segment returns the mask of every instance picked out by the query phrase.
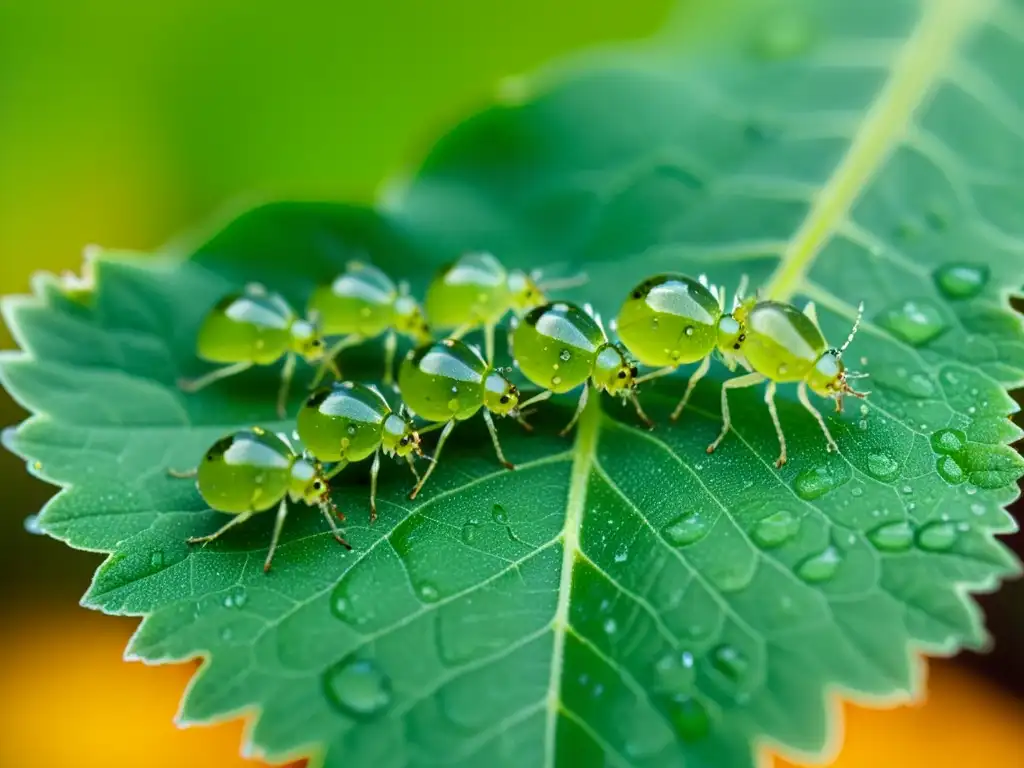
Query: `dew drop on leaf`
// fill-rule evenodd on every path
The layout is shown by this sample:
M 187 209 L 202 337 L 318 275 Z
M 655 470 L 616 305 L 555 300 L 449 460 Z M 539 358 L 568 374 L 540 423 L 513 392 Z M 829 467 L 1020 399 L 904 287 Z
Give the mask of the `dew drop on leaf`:
M 802 470 L 794 480 L 794 487 L 797 494 L 802 499 L 809 501 L 822 497 L 840 485 L 843 479 L 836 471 L 827 465 Z
M 934 279 L 939 290 L 947 297 L 954 300 L 970 298 L 976 295 L 983 289 L 989 278 L 989 271 L 987 266 L 961 263 L 943 265 L 934 272 Z
M 434 603 L 439 599 L 440 594 L 437 588 L 432 584 L 428 582 L 424 582 L 417 587 L 417 593 L 422 601 L 426 603 Z
M 679 516 L 663 528 L 662 532 L 666 540 L 671 544 L 678 547 L 690 544 L 705 536 L 710 527 L 708 517 L 697 511 L 691 511 Z
M 908 521 L 896 521 L 890 523 L 886 523 L 868 532 L 867 538 L 878 550 L 889 552 L 900 552 L 908 550 L 912 546 L 914 538 L 914 531 Z
M 964 447 L 966 443 L 966 435 L 961 431 L 953 429 L 943 429 L 936 432 L 932 435 L 930 440 L 932 448 L 934 452 L 942 455 L 953 455 L 960 452 Z
M 796 573 L 800 578 L 809 583 L 819 583 L 827 581 L 834 576 L 842 560 L 840 552 L 834 547 L 830 546 L 821 552 L 802 561 L 796 566 Z
M 668 718 L 673 729 L 682 740 L 689 742 L 697 741 L 707 736 L 710 730 L 710 719 L 706 708 L 700 701 L 691 696 L 680 695 L 671 697 L 666 702 Z
M 869 473 L 874 477 L 878 479 L 887 481 L 895 477 L 899 470 L 899 465 L 893 458 L 885 454 L 877 453 L 868 454 L 867 461 L 867 468 Z
M 342 713 L 354 718 L 364 720 L 372 719 L 382 713 L 392 702 L 392 684 L 390 678 L 381 671 L 372 660 L 350 658 L 341 661 L 326 672 L 324 678 L 325 690 L 329 703 Z
M 933 340 L 947 329 L 947 325 L 939 309 L 929 302 L 922 300 L 908 300 L 900 304 L 884 311 L 878 316 L 878 323 L 903 341 L 913 346 L 921 346 Z
M 461 535 L 462 540 L 466 545 L 474 543 L 479 525 L 474 521 L 470 520 L 465 523 L 462 528 Z
M 628 549 L 626 545 L 622 544 L 616 551 L 614 555 L 614 563 L 625 563 L 628 559 Z
M 241 586 L 235 586 L 228 592 L 223 601 L 224 608 L 239 608 L 245 605 L 248 598 L 247 593 L 245 588 Z
M 493 521 L 501 525 L 507 525 L 509 521 L 509 515 L 503 506 L 497 503 L 493 505 L 491 514 Z
M 603 627 L 605 633 L 609 635 L 614 634 L 617 630 L 617 622 L 613 618 L 609 618 L 604 622 Z
M 917 543 L 920 548 L 929 551 L 940 552 L 949 550 L 954 544 L 958 536 L 956 524 L 948 521 L 940 521 L 923 526 L 917 533 Z
M 799 530 L 800 524 L 800 519 L 788 510 L 779 510 L 757 522 L 751 533 L 752 538 L 761 548 L 770 548 L 777 547 L 793 538 Z
M 962 483 L 966 478 L 965 472 L 953 456 L 942 456 L 937 460 L 936 469 L 939 475 L 948 483 L 952 485 L 956 485 Z
M 695 660 L 693 654 L 688 651 L 672 651 L 658 660 L 655 665 L 656 687 L 659 691 L 672 694 L 687 693 L 692 690 L 695 678 Z
M 711 653 L 711 662 L 715 669 L 734 683 L 740 683 L 747 672 L 748 666 L 748 660 L 734 647 L 727 644 L 722 644 L 713 649 Z
M 150 556 L 150 564 L 152 568 L 159 569 L 163 567 L 164 561 L 164 553 L 160 550 L 154 550 Z
M 43 531 L 40 523 L 38 514 L 33 514 L 25 517 L 23 522 L 24 530 L 29 533 L 35 535 L 43 535 Z

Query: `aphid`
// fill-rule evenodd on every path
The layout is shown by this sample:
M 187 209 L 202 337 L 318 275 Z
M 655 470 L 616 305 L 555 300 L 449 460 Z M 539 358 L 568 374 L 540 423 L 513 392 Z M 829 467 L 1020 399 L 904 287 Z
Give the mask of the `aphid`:
M 268 572 L 287 514 L 289 500 L 319 507 L 330 527 L 334 538 L 347 549 L 351 549 L 334 522 L 334 514 L 344 521 L 344 516 L 336 510 L 330 498 L 328 482 L 319 464 L 296 452 L 284 438 L 257 427 L 224 436 L 210 448 L 197 468 L 187 472 L 168 471 L 172 476 L 181 478 L 196 477 L 198 492 L 213 510 L 234 516 L 213 534 L 187 539 L 188 544 L 209 543 L 256 514 L 278 506 L 271 543 L 263 570 Z
M 636 366 L 621 347 L 610 342 L 598 319 L 576 306 L 564 301 L 538 307 L 528 312 L 512 332 L 513 354 L 520 370 L 527 379 L 546 390 L 527 401 L 523 406 L 549 398 L 553 394 L 565 393 L 585 383 L 574 415 L 561 434 L 568 433 L 585 409 L 591 387 L 632 401 L 637 413 L 646 424 L 652 424 L 641 408 L 635 392 Z
M 867 375 L 848 372 L 842 360 L 843 354 L 857 333 L 863 311 L 863 302 L 859 307 L 852 330 L 841 348 L 829 348 L 818 323 L 814 303 L 808 303 L 802 312 L 791 304 L 751 299 L 742 303 L 733 313 L 745 328 L 746 338 L 742 345 L 744 366 L 752 372 L 723 383 L 721 395 L 723 426 L 718 438 L 706 449 L 709 454 L 716 449 L 731 427 L 727 396 L 729 390 L 756 385 L 767 380 L 765 399 L 780 443 L 780 454 L 775 465 L 780 468 L 787 460 L 786 442 L 774 401 L 777 383 L 798 382 L 798 400 L 814 416 L 826 438 L 829 452 L 839 449 L 822 416 L 808 399 L 807 388 L 821 397 L 836 399 L 836 412 L 841 412 L 844 396 L 848 394 L 862 399 L 871 393 L 855 391 L 848 383 L 849 379 L 863 378 Z
M 616 323 L 616 330 L 625 347 L 640 363 L 659 369 L 640 378 L 639 383 L 672 373 L 680 366 L 700 361 L 700 365 L 691 376 L 683 396 L 671 415 L 673 421 L 680 416 L 696 385 L 708 373 L 712 354 L 717 351 L 730 370 L 735 370 L 740 349 L 745 339 L 744 330 L 733 314 L 725 312 L 725 290 L 709 286 L 703 276 L 698 280 L 676 273 L 667 273 L 648 278 L 634 288 L 620 310 Z M 734 308 L 738 305 L 747 281 L 743 280 L 737 293 Z
M 329 349 L 313 383 L 315 388 L 341 351 L 381 335 L 385 335 L 385 363 L 384 382 L 390 384 L 393 377 L 394 360 L 397 344 L 397 334 L 404 334 L 420 344 L 430 340 L 429 328 L 419 303 L 409 295 L 408 285 L 403 282 L 397 285 L 385 274 L 373 265 L 357 261 L 349 261 L 344 272 L 330 283 L 316 289 L 310 299 L 308 306 L 308 315 L 318 317 L 322 333 L 327 337 L 342 336 Z
M 563 280 L 539 282 L 541 275 L 538 270 L 529 274 L 519 269 L 508 270 L 489 252 L 470 252 L 440 270 L 427 289 L 425 307 L 431 326 L 437 330 L 450 331 L 449 338 L 458 339 L 475 328 L 482 327 L 484 332 L 486 360 L 494 361 L 494 329 L 509 311 L 518 315 L 545 302 L 545 291 L 580 284 L 584 277 Z
M 431 465 L 410 494 L 410 498 L 414 499 L 436 467 L 444 444 L 457 422 L 466 420 L 481 410 L 499 461 L 510 470 L 515 466 L 506 460 L 500 445 L 496 428 L 491 414 L 518 416 L 519 390 L 493 367 L 486 362 L 476 350 L 459 340 L 447 339 L 409 351 L 399 370 L 399 387 L 406 405 L 416 415 L 435 424 L 420 430 L 420 434 L 442 427 Z
M 385 399 L 375 388 L 347 381 L 313 392 L 297 414 L 297 431 L 300 440 L 312 456 L 322 462 L 335 464 L 324 474 L 329 481 L 350 463 L 361 461 L 372 454 L 370 503 L 371 507 L 370 521 L 376 520 L 376 493 L 381 451 L 387 456 L 404 458 L 418 481 L 419 477 L 414 465 L 413 452 L 422 456 L 419 436 L 410 420 L 393 412 Z
M 285 357 L 277 401 L 277 415 L 284 419 L 289 388 L 294 375 L 297 356 L 311 363 L 321 360 L 324 354 L 324 344 L 314 318 L 305 320 L 298 317 L 283 297 L 257 284 L 250 284 L 240 293 L 229 295 L 216 304 L 205 318 L 198 335 L 197 353 L 200 358 L 211 362 L 229 364 L 196 379 L 179 379 L 179 387 L 185 392 L 195 392 L 217 381 L 243 372 L 255 365 L 270 365 Z

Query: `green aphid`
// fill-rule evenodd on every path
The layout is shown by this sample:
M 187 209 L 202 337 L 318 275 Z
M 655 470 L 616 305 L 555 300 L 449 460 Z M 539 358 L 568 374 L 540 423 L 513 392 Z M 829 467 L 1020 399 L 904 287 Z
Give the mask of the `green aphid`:
M 488 361 L 494 361 L 494 329 L 510 310 L 517 316 L 547 301 L 544 292 L 580 284 L 584 277 L 555 281 L 540 282 L 541 274 L 538 270 L 529 274 L 519 269 L 508 270 L 489 252 L 470 252 L 440 270 L 427 289 L 425 307 L 430 324 L 435 330 L 448 331 L 449 338 L 457 339 L 477 328 L 483 328 L 485 340 L 485 354 Z
M 317 317 L 322 333 L 328 337 L 341 336 L 327 352 L 313 385 L 317 386 L 340 352 L 368 340 L 385 335 L 385 364 L 384 381 L 391 384 L 398 333 L 409 337 L 421 345 L 430 339 L 429 328 L 419 303 L 409 295 L 408 285 L 403 282 L 397 285 L 385 274 L 373 265 L 352 260 L 346 265 L 346 269 L 329 284 L 316 289 L 310 299 L 308 306 L 308 315 Z
M 336 510 L 330 498 L 329 484 L 319 464 L 296 452 L 285 439 L 258 427 L 233 433 L 217 441 L 207 452 L 197 469 L 186 472 L 168 471 L 173 477 L 196 477 L 199 492 L 211 509 L 234 516 L 213 534 L 188 539 L 188 544 L 209 543 L 259 512 L 278 507 L 270 548 L 264 566 L 264 571 L 268 571 L 287 515 L 289 500 L 319 507 L 329 525 L 335 539 L 348 549 L 352 549 L 335 524 L 334 514 L 344 521 L 344 516 Z
M 708 373 L 713 353 L 717 352 L 731 371 L 735 370 L 738 354 L 744 340 L 743 327 L 732 314 L 725 311 L 725 290 L 709 286 L 704 276 L 696 280 L 678 273 L 655 275 L 643 281 L 632 290 L 621 308 L 614 327 L 623 344 L 639 363 L 659 369 L 638 379 L 640 383 L 672 373 L 680 366 L 700 361 L 700 365 L 691 376 L 683 396 L 671 415 L 672 421 L 679 418 L 697 383 Z M 737 293 L 734 307 L 738 305 L 746 283 L 744 278 Z
M 205 318 L 198 335 L 197 352 L 199 357 L 210 362 L 229 364 L 196 379 L 179 379 L 179 387 L 185 392 L 195 392 L 217 381 L 243 372 L 256 365 L 271 365 L 285 358 L 277 401 L 277 415 L 284 419 L 289 390 L 298 356 L 313 364 L 324 357 L 323 339 L 315 322 L 299 318 L 283 297 L 257 284 L 249 284 L 242 293 L 229 295 L 218 302 Z
M 405 459 L 417 480 L 419 476 L 414 465 L 413 454 L 422 455 L 419 436 L 410 420 L 403 415 L 394 413 L 382 395 L 373 387 L 346 381 L 319 390 L 310 395 L 297 415 L 297 430 L 299 438 L 310 454 L 320 461 L 334 464 L 324 475 L 329 481 L 350 463 L 361 461 L 372 455 L 370 503 L 371 509 L 370 521 L 377 519 L 376 494 L 381 452 L 387 456 Z
M 544 390 L 523 404 L 523 407 L 584 385 L 575 413 L 561 434 L 567 433 L 573 427 L 585 408 L 591 388 L 631 400 L 639 417 L 647 424 L 652 424 L 641 408 L 636 395 L 636 366 L 621 347 L 610 342 L 598 319 L 583 309 L 564 301 L 537 307 L 526 314 L 512 333 L 513 356 L 520 370 L 527 379 Z
M 848 394 L 858 398 L 865 398 L 869 393 L 856 391 L 848 384 L 849 379 L 863 378 L 867 375 L 848 372 L 842 360 L 843 354 L 856 335 L 863 312 L 863 303 L 859 307 L 852 331 L 839 349 L 829 347 L 819 326 L 813 302 L 808 304 L 802 312 L 791 304 L 750 299 L 743 302 L 733 313 L 744 328 L 746 337 L 742 344 L 743 364 L 751 373 L 724 382 L 721 394 L 723 426 L 718 438 L 706 449 L 709 454 L 716 449 L 730 428 L 730 420 L 727 395 L 729 390 L 756 385 L 764 381 L 768 382 L 765 398 L 780 443 L 780 453 L 775 465 L 780 468 L 787 460 L 786 442 L 774 401 L 777 383 L 798 382 L 798 399 L 817 421 L 826 438 L 829 451 L 839 450 L 822 416 L 810 401 L 807 392 L 808 388 L 820 397 L 835 399 L 837 412 L 841 412 L 844 396 Z
M 444 444 L 457 422 L 468 419 L 481 410 L 499 460 L 509 470 L 515 466 L 506 460 L 501 448 L 496 428 L 491 414 L 518 416 L 519 391 L 509 380 L 486 362 L 476 350 L 459 340 L 446 339 L 410 351 L 399 368 L 399 387 L 406 406 L 416 415 L 435 424 L 420 430 L 420 434 L 438 428 L 442 429 L 430 466 L 411 493 L 410 498 L 415 498 L 437 465 Z

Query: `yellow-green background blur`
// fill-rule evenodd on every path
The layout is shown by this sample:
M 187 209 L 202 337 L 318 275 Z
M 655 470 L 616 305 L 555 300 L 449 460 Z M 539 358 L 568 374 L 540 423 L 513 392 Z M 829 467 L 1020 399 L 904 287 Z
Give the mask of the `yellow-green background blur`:
M 657 28 L 672 0 L 393 0 L 321 2 L 249 0 L 0 0 L 0 291 L 26 292 L 32 271 L 78 269 L 83 245 L 148 250 L 247 196 L 369 201 L 381 179 L 415 159 L 444 127 L 486 101 L 500 77 L 522 73 L 559 54 L 597 41 L 642 37 Z M 0 766 L 155 768 L 254 765 L 237 758 L 240 724 L 177 732 L 172 724 L 176 703 L 193 667 L 149 668 L 119 660 L 134 620 L 99 616 L 76 606 L 98 558 L 24 532 L 23 519 L 41 506 L 52 490 L 29 478 L 18 461 L 5 452 L 0 460 L 5 502 L 0 517 Z M 1020 766 L 1024 705 L 958 664 L 933 665 L 929 703 L 891 714 L 849 709 L 842 766 Z M 15 423 L 23 414 L 4 396 L 0 408 L 3 424 Z

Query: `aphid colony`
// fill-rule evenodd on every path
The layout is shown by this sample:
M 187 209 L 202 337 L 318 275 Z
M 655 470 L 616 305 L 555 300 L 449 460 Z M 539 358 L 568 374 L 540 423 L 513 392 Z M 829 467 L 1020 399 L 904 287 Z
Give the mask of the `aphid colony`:
M 612 343 L 595 313 L 565 302 L 549 303 L 539 275 L 506 269 L 491 254 L 471 253 L 441 270 L 428 288 L 424 311 L 407 290 L 371 265 L 352 261 L 333 282 L 314 291 L 302 319 L 281 296 L 255 284 L 222 300 L 208 314 L 199 330 L 198 357 L 223 366 L 197 379 L 179 382 L 189 393 L 255 366 L 284 362 L 277 400 L 279 417 L 283 418 L 298 357 L 318 366 L 311 393 L 297 413 L 296 448 L 288 438 L 256 427 L 224 437 L 209 449 L 197 469 L 172 476 L 196 477 L 199 493 L 212 509 L 234 516 L 219 530 L 188 542 L 209 542 L 258 512 L 278 508 L 265 570 L 269 568 L 291 500 L 320 508 L 338 542 L 349 548 L 333 519 L 345 520 L 330 500 L 329 483 L 345 466 L 371 458 L 370 520 L 376 519 L 376 490 L 381 454 L 406 461 L 417 481 L 409 496 L 415 498 L 435 469 L 445 443 L 458 422 L 482 413 L 499 462 L 513 470 L 502 450 L 493 416 L 510 416 L 529 429 L 523 415 L 525 407 L 582 386 L 577 408 L 562 434 L 572 430 L 592 393 L 605 391 L 631 403 L 642 421 L 652 427 L 637 398 L 637 385 L 699 362 L 671 418 L 676 421 L 715 355 L 732 371 L 742 368 L 746 373 L 726 381 L 721 389 L 722 431 L 706 451 L 712 454 L 730 430 L 728 391 L 767 382 L 765 400 L 781 446 L 776 467 L 787 462 L 786 442 L 774 401 L 777 383 L 796 382 L 799 400 L 818 422 L 830 451 L 839 449 L 807 392 L 834 400 L 840 412 L 844 396 L 866 397 L 852 388 L 842 357 L 857 331 L 860 315 L 842 347 L 830 348 L 819 327 L 812 303 L 800 310 L 789 304 L 745 296 L 742 283 L 728 312 L 724 289 L 678 274 L 661 274 L 643 281 L 629 292 L 614 323 L 620 340 Z M 398 367 L 397 387 L 404 401 L 395 412 L 376 388 L 344 380 L 337 358 L 342 350 L 384 336 L 385 383 L 391 383 L 398 334 L 409 337 L 415 345 Z M 520 372 L 538 391 L 526 400 L 504 370 L 493 366 L 495 329 L 508 312 L 515 316 L 508 346 Z M 414 458 L 423 456 L 420 436 L 435 429 L 441 431 L 426 473 L 418 475 Z M 486 356 L 460 339 L 475 328 L 484 331 Z M 432 341 L 430 328 L 449 331 L 445 339 Z M 319 387 L 328 371 L 337 379 L 331 386 Z M 637 363 L 655 369 L 639 377 Z M 429 423 L 417 428 L 414 416 Z

